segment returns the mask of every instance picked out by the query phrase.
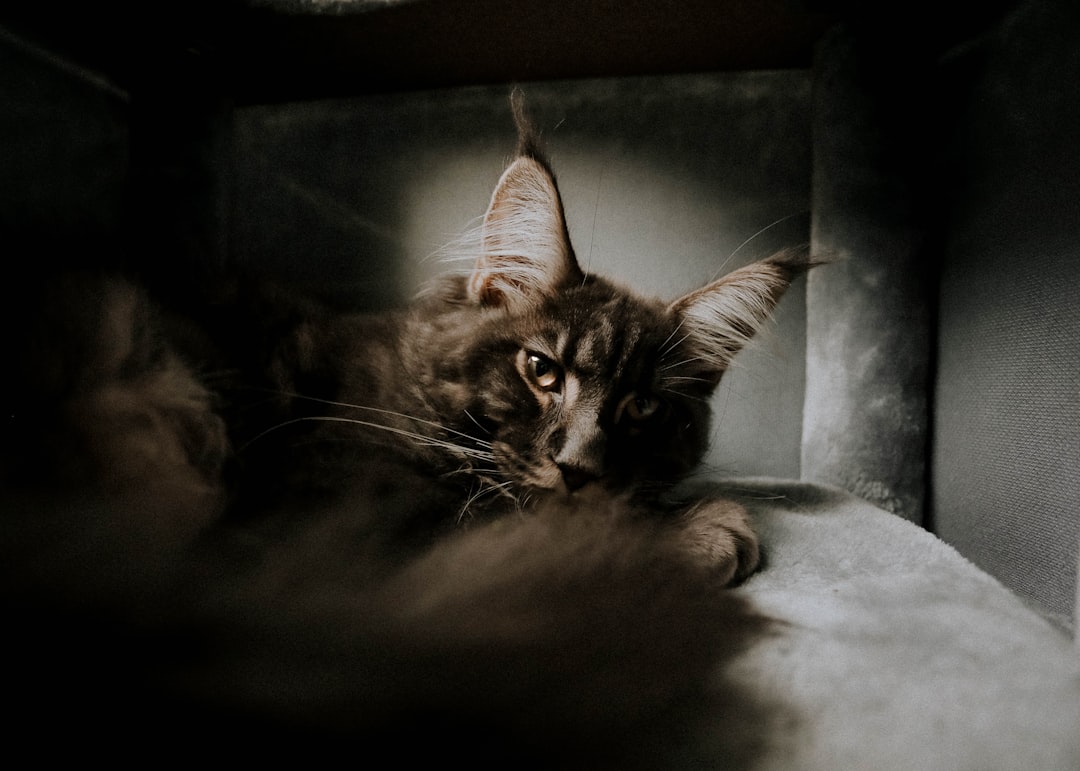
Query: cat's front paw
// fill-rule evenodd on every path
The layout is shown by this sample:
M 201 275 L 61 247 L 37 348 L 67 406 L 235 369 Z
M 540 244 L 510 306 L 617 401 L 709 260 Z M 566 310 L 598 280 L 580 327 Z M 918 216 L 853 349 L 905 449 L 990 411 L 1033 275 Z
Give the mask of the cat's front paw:
M 692 559 L 716 574 L 721 583 L 725 585 L 737 583 L 752 574 L 759 564 L 760 556 L 758 537 L 752 528 L 746 511 L 738 502 L 717 498 L 704 500 L 693 505 L 680 516 L 680 530 L 681 546 Z

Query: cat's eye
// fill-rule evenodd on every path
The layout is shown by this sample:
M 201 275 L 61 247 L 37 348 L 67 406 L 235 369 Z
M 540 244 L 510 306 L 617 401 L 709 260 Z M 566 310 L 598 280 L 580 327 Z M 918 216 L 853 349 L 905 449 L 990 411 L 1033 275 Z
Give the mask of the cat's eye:
M 648 420 L 656 415 L 660 411 L 661 403 L 659 399 L 650 395 L 631 392 L 617 406 L 615 414 L 615 422 L 619 423 L 624 416 L 636 423 Z
M 528 353 L 525 364 L 526 373 L 535 386 L 543 390 L 555 390 L 561 382 L 561 373 L 558 366 L 548 358 L 536 353 Z

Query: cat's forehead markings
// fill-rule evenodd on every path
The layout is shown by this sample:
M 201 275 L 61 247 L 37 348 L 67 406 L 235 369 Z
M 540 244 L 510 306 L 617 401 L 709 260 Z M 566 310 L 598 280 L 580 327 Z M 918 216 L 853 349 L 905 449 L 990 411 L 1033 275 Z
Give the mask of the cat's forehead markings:
M 556 360 L 561 360 L 561 347 L 557 336 L 546 333 L 536 333 L 524 338 L 520 344 L 523 349 L 540 354 Z
M 582 340 L 582 355 L 590 359 L 607 356 L 613 346 L 614 337 L 612 328 L 609 322 L 605 320 L 587 331 Z
M 569 343 L 569 331 L 564 330 L 559 333 L 556 341 L 555 352 L 560 360 L 564 360 L 566 350 Z
M 592 328 L 585 331 L 576 342 L 574 354 L 574 366 L 582 373 L 596 378 L 609 379 L 617 377 L 638 354 L 643 331 L 638 325 L 626 319 L 621 325 L 611 318 L 601 318 Z
M 572 355 L 576 363 L 587 364 L 593 364 L 608 357 L 612 350 L 616 338 L 615 331 L 609 318 L 604 316 L 589 320 L 592 322 L 578 329 L 574 340 Z

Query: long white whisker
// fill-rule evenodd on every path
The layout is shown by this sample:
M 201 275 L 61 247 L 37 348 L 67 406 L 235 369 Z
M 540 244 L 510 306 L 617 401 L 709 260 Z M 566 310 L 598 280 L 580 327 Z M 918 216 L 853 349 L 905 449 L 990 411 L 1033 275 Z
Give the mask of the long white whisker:
M 390 410 L 337 401 L 290 392 L 273 392 L 279 395 L 327 405 L 371 412 L 400 418 L 425 425 L 468 439 L 478 445 L 490 449 L 492 444 L 466 433 L 443 425 L 437 422 Z M 466 412 L 470 419 L 476 424 L 475 420 Z M 368 424 L 374 427 L 380 424 Z M 423 435 L 413 435 L 418 438 Z M 400 432 L 409 433 L 399 429 Z M 477 422 L 478 427 L 483 427 Z
M 309 421 L 318 422 L 335 422 L 362 426 L 381 430 L 406 437 L 424 445 L 448 449 L 464 456 L 487 461 L 493 460 L 493 454 L 489 451 L 471 448 L 459 445 L 395 427 L 359 419 L 333 416 L 305 416 L 284 421 L 261 432 L 250 440 L 240 449 L 241 451 L 270 434 L 291 425 Z
M 668 370 L 688 365 L 696 362 L 707 361 L 704 357 L 699 356 L 697 357 L 693 357 L 669 364 L 657 368 L 657 372 L 664 372 Z
M 668 376 L 661 378 L 659 382 L 663 384 L 669 383 L 673 383 L 677 381 L 682 382 L 692 382 L 707 383 L 711 381 L 707 378 L 686 376 Z
M 771 229 L 787 221 L 805 214 L 805 212 L 797 212 L 781 218 L 762 228 L 753 234 L 736 247 L 721 264 L 711 280 L 715 280 L 724 270 L 728 263 L 746 246 L 755 239 Z
M 678 324 L 660 346 L 661 354 L 660 352 L 661 359 L 673 349 L 679 345 L 689 337 L 689 334 L 684 335 L 674 342 L 670 342 L 681 329 L 686 320 L 681 318 Z

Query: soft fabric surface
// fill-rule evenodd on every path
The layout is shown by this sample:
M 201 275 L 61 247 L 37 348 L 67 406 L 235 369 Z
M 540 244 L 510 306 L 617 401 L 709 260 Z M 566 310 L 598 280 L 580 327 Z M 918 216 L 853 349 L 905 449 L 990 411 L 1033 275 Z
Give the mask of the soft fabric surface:
M 817 485 L 756 479 L 730 485 L 729 492 L 743 500 L 753 514 L 767 553 L 764 568 L 740 588 L 765 612 L 784 622 L 776 635 L 760 643 L 734 664 L 736 677 L 778 707 L 767 744 L 757 753 L 761 768 L 836 771 L 840 769 L 1080 769 L 1080 653 L 1069 638 L 942 541 L 917 526 L 840 491 Z

